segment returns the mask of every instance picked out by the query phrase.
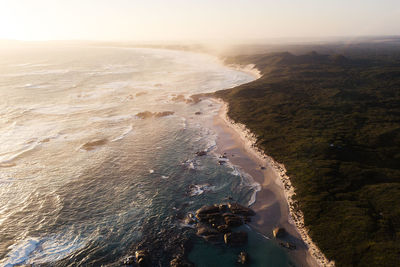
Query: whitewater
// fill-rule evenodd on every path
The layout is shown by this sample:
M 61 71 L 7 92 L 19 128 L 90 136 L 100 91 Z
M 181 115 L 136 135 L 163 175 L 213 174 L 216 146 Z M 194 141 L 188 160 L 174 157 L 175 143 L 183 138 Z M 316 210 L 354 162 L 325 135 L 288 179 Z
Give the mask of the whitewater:
M 82 46 L 32 46 L 2 49 L 0 57 L 0 266 L 12 266 L 23 264 L 47 264 L 59 266 L 100 265 L 118 266 L 135 244 L 155 239 L 166 240 L 172 236 L 191 236 L 180 218 L 205 204 L 220 203 L 230 199 L 246 204 L 254 202 L 259 185 L 232 164 L 219 165 L 215 149 L 217 135 L 207 125 L 219 111 L 220 105 L 210 100 L 194 103 L 190 98 L 191 94 L 205 93 L 233 87 L 254 80 L 254 76 L 240 70 L 226 67 L 216 58 L 210 55 L 161 49 Z M 166 266 L 170 256 L 161 251 L 153 256 L 160 266 Z M 207 155 L 200 157 L 195 154 L 199 151 L 207 151 Z M 152 116 L 144 117 L 139 115 L 144 112 L 151 112 Z M 206 251 L 214 247 L 203 244 L 202 248 Z M 281 258 L 286 262 L 286 256 L 282 253 Z M 194 255 L 202 255 L 198 250 Z

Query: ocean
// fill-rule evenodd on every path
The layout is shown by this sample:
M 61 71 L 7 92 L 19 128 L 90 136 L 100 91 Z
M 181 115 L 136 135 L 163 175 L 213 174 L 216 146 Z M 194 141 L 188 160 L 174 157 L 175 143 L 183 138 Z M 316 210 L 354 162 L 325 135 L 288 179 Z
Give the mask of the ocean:
M 183 222 L 185 216 L 206 204 L 224 203 L 231 199 L 247 206 L 254 202 L 259 185 L 248 175 L 230 163 L 219 165 L 216 150 L 216 135 L 211 126 L 220 105 L 210 99 L 195 103 L 188 101 L 190 95 L 229 88 L 255 80 L 252 75 L 223 65 L 217 58 L 209 55 L 179 51 L 156 49 L 66 45 L 52 46 L 31 45 L 0 50 L 0 266 L 14 266 L 24 264 L 51 266 L 119 266 L 124 258 L 131 254 L 137 244 L 151 248 L 153 266 L 168 266 L 176 246 L 180 246 L 182 240 L 191 240 L 192 248 L 188 258 L 198 266 L 234 266 L 238 253 L 245 249 L 251 256 L 251 266 L 289 266 L 293 264 L 284 250 L 246 225 L 242 228 L 249 233 L 249 243 L 244 249 L 210 244 L 195 236 L 193 228 Z M 196 151 L 207 151 L 207 156 L 197 156 Z

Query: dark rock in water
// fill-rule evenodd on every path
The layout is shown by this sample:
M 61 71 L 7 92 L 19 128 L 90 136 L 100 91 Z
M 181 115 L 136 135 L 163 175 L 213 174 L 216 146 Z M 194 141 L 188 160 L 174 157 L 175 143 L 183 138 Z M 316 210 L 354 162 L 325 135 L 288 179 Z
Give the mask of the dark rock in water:
M 207 214 L 196 214 L 196 219 L 197 217 L 198 221 L 203 222 L 208 222 Z
M 200 102 L 201 100 L 202 102 L 202 98 L 206 96 L 206 94 L 197 94 L 195 95 L 191 95 L 190 97 L 193 103 L 196 104 Z
M 126 257 L 123 261 L 123 265 L 133 265 L 135 262 L 135 257 L 133 256 L 130 256 Z
M 231 230 L 229 226 L 227 225 L 221 225 L 217 227 L 217 230 L 222 233 L 224 234 L 227 233 L 231 232 Z
M 222 219 L 222 214 L 218 212 L 214 212 L 216 213 L 211 213 L 207 214 L 208 218 L 211 219 Z
M 205 151 L 200 151 L 196 152 L 196 155 L 199 156 L 203 156 L 207 155 L 207 152 Z
M 224 204 L 220 204 L 219 206 L 219 210 L 220 212 L 224 212 L 227 211 L 228 207 L 228 205 Z
M 144 112 L 137 113 L 136 116 L 141 119 L 145 119 L 153 117 L 153 113 L 148 111 L 144 111 Z
M 186 99 L 185 99 L 184 95 L 179 95 L 174 97 L 170 100 L 177 102 L 185 102 Z
M 222 215 L 225 221 L 226 216 L 227 217 L 233 217 L 237 216 L 229 212 L 226 212 L 222 214 Z
M 200 236 L 207 241 L 213 243 L 222 243 L 223 241 L 223 236 L 220 232 L 215 229 L 214 229 L 207 225 L 200 223 L 197 226 L 197 235 Z
M 217 228 L 220 224 L 221 226 L 222 220 L 221 220 L 222 218 L 221 217 L 217 218 L 216 217 L 208 219 L 208 223 L 214 228 Z
M 137 97 L 147 94 L 148 93 L 144 91 L 143 92 L 139 92 L 136 94 L 136 98 Z
M 154 113 L 154 115 L 156 118 L 168 116 L 172 115 L 175 113 L 172 111 L 163 111 L 165 112 L 160 112 Z
M 150 259 L 148 251 L 144 250 L 139 250 L 135 252 L 135 256 L 137 265 L 141 267 L 150 266 Z
M 157 112 L 153 113 L 149 111 L 146 111 L 138 113 L 137 112 L 136 116 L 141 119 L 146 119 L 154 117 L 157 118 L 173 115 L 174 113 L 175 112 L 169 111 Z
M 200 214 L 204 214 L 217 213 L 219 212 L 219 206 L 215 205 L 211 205 L 213 206 L 204 206 L 199 209 L 196 211 L 196 215 Z
M 232 203 L 230 204 L 225 204 L 205 206 L 196 211 L 196 217 L 199 221 L 196 226 L 197 228 L 197 235 L 202 237 L 207 241 L 215 243 L 221 242 L 223 236 L 225 243 L 233 246 L 242 245 L 247 242 L 247 232 L 232 232 L 232 228 L 240 226 L 244 224 L 244 221 L 249 221 L 251 216 L 255 214 L 252 210 L 236 203 Z
M 222 218 L 221 214 L 217 212 L 209 213 L 207 212 L 212 212 L 212 210 L 210 210 L 205 213 L 197 211 L 199 212 L 196 213 L 196 217 L 199 221 L 203 222 L 207 222 L 211 224 L 216 221 L 221 220 Z
M 194 214 L 191 213 L 187 214 L 187 215 L 184 220 L 184 223 L 188 225 L 195 224 L 196 222 L 196 218 L 195 218 Z
M 243 265 L 247 264 L 249 261 L 249 255 L 245 252 L 242 251 L 242 253 L 241 251 L 238 257 L 238 263 L 242 264 Z
M 192 263 L 186 260 L 181 256 L 176 256 L 170 263 L 170 267 L 193 267 L 196 266 Z
M 224 220 L 227 226 L 228 225 L 230 227 L 235 227 L 240 226 L 244 223 L 243 222 L 242 218 L 238 216 L 233 215 L 231 216 L 224 216 Z
M 195 115 L 201 115 L 203 113 L 201 112 L 195 112 Z
M 233 232 L 231 233 L 226 233 L 224 236 L 224 238 L 225 244 L 233 246 L 241 246 L 246 244 L 247 242 L 248 236 L 246 232 Z
M 286 230 L 283 228 L 281 228 L 277 227 L 273 229 L 273 236 L 276 238 L 281 238 L 286 234 Z
M 251 209 L 243 206 L 237 203 L 229 203 L 228 206 L 231 211 L 235 214 L 239 214 L 245 216 L 254 216 L 255 214 L 255 212 Z
M 216 230 L 206 225 L 202 224 L 198 224 L 197 227 L 197 235 L 203 236 L 214 235 L 212 234 L 217 234 L 220 233 Z
M 267 168 L 263 166 L 260 167 L 261 170 L 265 170 Z
M 188 216 L 188 217 L 185 218 L 184 223 L 187 225 L 191 225 L 196 223 L 196 221 L 192 218 Z
M 106 145 L 105 144 L 109 141 L 106 139 L 101 139 L 97 140 L 88 142 L 81 146 L 82 149 L 89 151 L 94 149 L 98 146 Z

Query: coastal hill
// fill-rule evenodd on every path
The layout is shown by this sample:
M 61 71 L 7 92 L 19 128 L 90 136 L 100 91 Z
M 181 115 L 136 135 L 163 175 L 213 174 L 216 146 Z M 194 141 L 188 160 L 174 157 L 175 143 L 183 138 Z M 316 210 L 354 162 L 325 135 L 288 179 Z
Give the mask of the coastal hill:
M 287 52 L 279 53 L 237 56 L 228 58 L 227 63 L 244 64 L 253 64 L 261 71 L 262 77 L 255 81 L 230 89 L 216 92 L 215 96 L 229 103 L 229 116 L 235 121 L 245 124 L 258 138 L 258 146 L 280 163 L 285 164 L 289 176 L 295 186 L 299 208 L 304 212 L 306 226 L 310 229 L 310 235 L 329 259 L 334 260 L 337 266 L 396 266 L 400 261 L 400 61 L 399 52 L 394 56 L 367 55 L 354 57 L 337 54 L 325 55 L 313 52 L 297 56 Z

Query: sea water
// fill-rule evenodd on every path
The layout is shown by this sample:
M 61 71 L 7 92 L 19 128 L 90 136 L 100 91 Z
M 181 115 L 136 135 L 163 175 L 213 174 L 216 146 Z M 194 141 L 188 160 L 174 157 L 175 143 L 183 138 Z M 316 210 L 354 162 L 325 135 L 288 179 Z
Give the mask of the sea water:
M 224 66 L 218 59 L 208 55 L 160 49 L 87 46 L 48 46 L 33 45 L 0 49 L 0 266 L 12 266 L 22 264 L 47 264 L 53 266 L 92 266 L 107 265 L 118 266 L 123 258 L 131 253 L 136 244 L 146 241 L 168 242 L 171 236 L 185 235 L 193 240 L 194 245 L 189 257 L 198 266 L 233 266 L 240 250 L 247 250 L 252 258 L 252 266 L 288 266 L 290 262 L 285 252 L 265 237 L 246 226 L 244 230 L 249 232 L 249 244 L 241 249 L 209 244 L 194 236 L 194 230 L 182 223 L 182 217 L 206 204 L 222 203 L 232 199 L 246 205 L 253 201 L 258 187 L 251 178 L 230 164 L 218 165 L 218 156 L 215 152 L 216 136 L 209 123 L 218 112 L 219 105 L 209 100 L 193 103 L 184 100 L 193 94 L 211 92 L 236 86 L 254 80 L 253 76 Z M 172 255 L 163 251 L 163 245 L 158 245 L 151 256 L 155 266 L 167 266 Z M 141 119 L 137 114 L 144 111 L 155 112 L 170 111 L 172 115 Z M 208 151 L 206 156 L 196 156 L 196 151 Z

